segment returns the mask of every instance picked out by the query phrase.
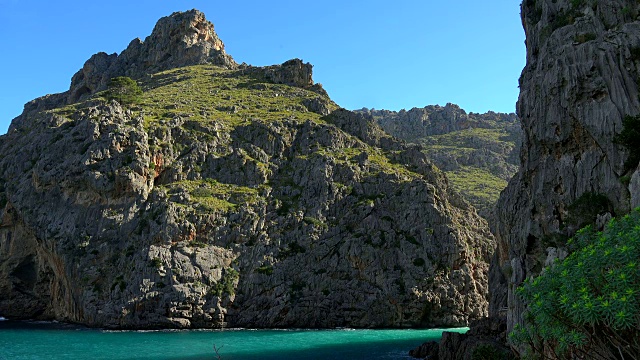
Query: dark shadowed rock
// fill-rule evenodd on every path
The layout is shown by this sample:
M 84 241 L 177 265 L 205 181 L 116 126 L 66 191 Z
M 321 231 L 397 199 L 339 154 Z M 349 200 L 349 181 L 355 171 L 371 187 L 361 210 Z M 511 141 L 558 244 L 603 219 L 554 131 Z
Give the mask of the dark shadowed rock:
M 434 360 L 510 360 L 515 358 L 511 351 L 506 345 L 506 318 L 486 318 L 475 321 L 471 324 L 471 329 L 465 334 L 450 332 L 444 332 L 440 342 L 427 342 L 410 352 L 410 356 L 423 359 Z

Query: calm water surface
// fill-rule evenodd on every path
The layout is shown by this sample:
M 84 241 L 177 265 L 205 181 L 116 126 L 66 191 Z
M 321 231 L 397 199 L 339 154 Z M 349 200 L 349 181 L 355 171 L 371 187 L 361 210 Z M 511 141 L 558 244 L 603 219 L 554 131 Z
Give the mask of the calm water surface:
M 156 360 L 185 359 L 189 360 L 216 359 L 213 346 L 217 345 L 222 360 L 258 359 L 406 359 L 408 350 L 428 340 L 439 340 L 443 329 L 425 330 L 261 330 L 187 331 L 109 331 L 81 328 L 60 324 L 4 321 L 0 321 L 0 360 L 27 359 L 141 359 Z M 466 328 L 447 331 L 466 332 Z

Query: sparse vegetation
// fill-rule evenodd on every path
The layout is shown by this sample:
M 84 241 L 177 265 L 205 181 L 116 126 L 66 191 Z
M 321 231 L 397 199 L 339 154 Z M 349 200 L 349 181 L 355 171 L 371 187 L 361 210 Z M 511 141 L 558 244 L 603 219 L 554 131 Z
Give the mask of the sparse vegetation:
M 152 266 L 156 268 L 160 268 L 163 265 L 161 259 L 156 257 L 152 259 L 151 260 L 150 262 Z
M 308 224 L 311 224 L 319 228 L 324 229 L 328 228 L 327 224 L 315 218 L 307 216 L 303 218 L 303 221 Z
M 582 43 L 583 43 L 594 40 L 598 37 L 597 36 L 595 33 L 581 33 L 583 34 L 579 34 L 574 37 L 574 41 L 581 44 Z
M 268 264 L 266 264 L 259 267 L 254 271 L 257 273 L 266 275 L 270 275 L 272 274 L 274 270 L 272 265 Z
M 170 194 L 179 191 L 183 189 L 189 192 L 192 201 L 196 203 L 202 211 L 206 212 L 225 211 L 233 210 L 242 205 L 250 205 L 255 203 L 260 200 L 258 193 L 258 189 L 230 184 L 226 184 L 218 182 L 212 179 L 207 179 L 203 180 L 186 180 L 172 183 L 162 187 Z
M 235 289 L 236 283 L 239 278 L 239 272 L 233 268 L 226 268 L 220 281 L 216 283 L 210 288 L 209 292 L 218 297 L 222 297 L 225 293 L 231 296 L 235 294 Z

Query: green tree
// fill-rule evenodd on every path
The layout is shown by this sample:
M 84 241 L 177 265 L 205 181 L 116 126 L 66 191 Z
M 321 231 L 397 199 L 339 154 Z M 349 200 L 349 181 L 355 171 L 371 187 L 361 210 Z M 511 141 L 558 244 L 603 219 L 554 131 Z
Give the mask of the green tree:
M 571 358 L 606 359 L 640 359 L 640 207 L 619 220 L 612 220 L 603 232 L 596 232 L 589 226 L 579 231 L 569 242 L 573 253 L 565 259 L 546 269 L 540 276 L 527 281 L 517 290 L 529 306 L 524 326 L 517 326 L 509 336 L 514 343 L 527 346 L 529 358 L 540 359 L 566 359 Z
M 109 81 L 108 88 L 106 95 L 107 99 L 111 100 L 115 100 L 124 105 L 139 103 L 141 100 L 142 91 L 136 81 L 128 77 L 117 77 L 113 78 Z

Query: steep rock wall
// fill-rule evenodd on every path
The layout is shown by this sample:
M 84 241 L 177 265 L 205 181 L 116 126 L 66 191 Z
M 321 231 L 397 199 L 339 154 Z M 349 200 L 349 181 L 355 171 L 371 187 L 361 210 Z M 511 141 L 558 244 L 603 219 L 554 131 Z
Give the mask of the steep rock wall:
M 613 140 L 622 129 L 622 119 L 628 115 L 637 115 L 640 110 L 638 95 L 640 32 L 637 2 L 614 0 L 593 1 L 543 0 L 525 0 L 522 5 L 522 20 L 526 33 L 527 63 L 520 80 L 520 96 L 516 110 L 523 124 L 524 134 L 520 169 L 501 195 L 497 205 L 497 220 L 492 226 L 499 243 L 491 270 L 491 314 L 496 315 L 506 311 L 509 331 L 521 321 L 525 306 L 514 291 L 524 279 L 537 275 L 548 261 L 562 253 L 567 239 L 581 226 L 588 223 L 601 224 L 610 216 L 624 214 L 637 204 L 638 185 L 630 179 L 637 179 L 635 168 L 625 173 L 624 163 L 629 151 Z

